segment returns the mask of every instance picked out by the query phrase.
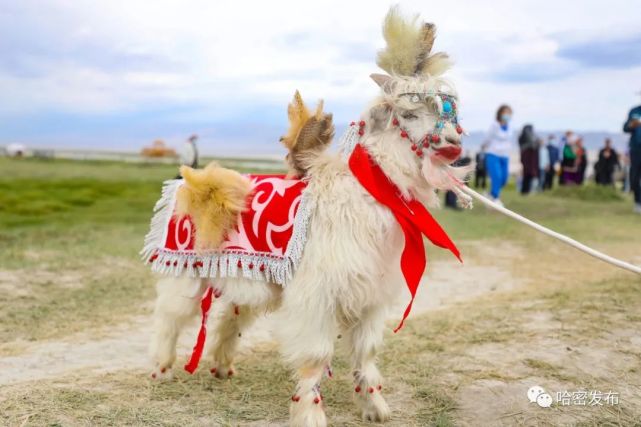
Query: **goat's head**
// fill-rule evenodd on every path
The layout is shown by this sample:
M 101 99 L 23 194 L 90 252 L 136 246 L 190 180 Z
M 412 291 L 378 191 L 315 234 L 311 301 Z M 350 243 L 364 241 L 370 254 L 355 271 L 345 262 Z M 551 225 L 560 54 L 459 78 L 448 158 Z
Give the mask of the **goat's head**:
M 399 12 L 398 7 L 392 7 L 385 19 L 382 32 L 388 45 L 378 53 L 377 64 L 389 74 L 371 74 L 372 79 L 382 88 L 381 94 L 365 114 L 367 136 L 372 138 L 381 137 L 396 149 L 411 150 L 423 178 L 432 186 L 438 188 L 449 188 L 453 176 L 459 175 L 449 166 L 462 154 L 461 139 L 463 130 L 458 122 L 458 97 L 453 85 L 441 76 L 451 65 L 446 53 L 431 53 L 437 29 L 433 24 L 421 22 L 417 17 L 406 19 Z

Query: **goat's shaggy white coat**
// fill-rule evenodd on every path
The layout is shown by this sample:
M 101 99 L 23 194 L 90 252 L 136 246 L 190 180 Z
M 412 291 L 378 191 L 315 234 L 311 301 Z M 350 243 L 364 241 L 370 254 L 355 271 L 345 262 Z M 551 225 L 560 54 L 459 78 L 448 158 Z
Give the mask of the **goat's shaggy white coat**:
M 340 155 L 323 154 L 311 162 L 310 176 L 307 190 L 313 197 L 315 207 L 308 232 L 308 240 L 297 270 L 287 287 L 237 278 L 214 280 L 215 286 L 223 292 L 221 298 L 214 303 L 212 310 L 219 313 L 215 318 L 209 345 L 210 367 L 218 377 L 224 378 L 233 373 L 233 360 L 239 334 L 261 313 L 275 309 L 278 324 L 277 335 L 285 360 L 294 367 L 298 383 L 294 394 L 301 399 L 291 404 L 291 424 L 303 426 L 326 425 L 322 405 L 313 402 L 320 395 L 317 387 L 333 355 L 336 335 L 342 334 L 350 351 L 355 384 L 361 391 L 354 396 L 365 419 L 380 421 L 388 419 L 390 412 L 377 386 L 383 382 L 376 365 L 376 352 L 380 346 L 387 309 L 403 291 L 405 284 L 400 274 L 400 256 L 404 242 L 402 231 L 388 208 L 379 204 L 356 180 Z M 422 170 L 445 166 L 434 165 L 429 157 L 420 162 L 393 128 L 372 135 L 366 134 L 362 142 L 386 173 L 404 194 L 420 197 L 428 204 L 435 204 L 434 190 L 425 179 Z M 191 298 L 184 296 L 184 289 L 199 285 L 184 283 L 184 279 L 177 280 L 163 279 L 158 286 L 159 297 L 156 307 L 156 334 L 152 354 L 157 363 L 156 377 L 168 376 L 175 357 L 176 336 L 186 320 L 199 312 L 200 293 L 195 292 Z
M 307 242 L 297 270 L 286 287 L 238 278 L 211 279 L 223 295 L 214 303 L 209 347 L 210 367 L 217 376 L 223 378 L 233 374 L 233 361 L 239 335 L 261 312 L 274 311 L 279 325 L 276 331 L 284 359 L 292 366 L 298 382 L 290 408 L 290 423 L 294 426 L 326 426 L 326 420 L 318 386 L 332 358 L 336 336 L 341 333 L 350 351 L 355 391 L 355 400 L 365 420 L 385 421 L 391 414 L 381 392 L 382 377 L 376 366 L 376 354 L 381 344 L 387 311 L 406 286 L 400 270 L 400 257 L 404 241 L 403 233 L 390 210 L 376 201 L 353 176 L 345 159 L 336 154 L 322 153 L 307 160 L 308 186 L 306 190 L 313 201 Z M 410 148 L 410 142 L 399 135 L 399 127 L 392 125 L 394 117 L 413 140 L 418 141 L 433 131 L 442 111 L 440 91 L 455 95 L 452 85 L 436 75 L 443 71 L 446 58 L 434 56 L 422 70 L 423 74 L 412 76 L 378 76 L 374 78 L 382 88 L 382 94 L 360 118 L 366 123 L 360 142 L 406 198 L 416 198 L 429 207 L 438 204 L 435 189 L 457 189 L 461 173 L 435 155 L 443 147 L 460 144 L 460 137 L 453 123 L 446 122 L 439 142 L 429 146 L 421 160 Z M 197 313 L 204 284 L 194 281 L 164 279 L 158 285 L 158 300 L 156 306 L 156 331 L 152 346 L 152 356 L 156 363 L 155 378 L 169 377 L 174 360 L 177 334 L 186 320 Z M 412 92 L 426 94 L 426 102 L 411 102 L 403 94 Z M 421 34 L 423 46 L 433 35 L 433 26 L 410 34 Z M 188 297 L 183 296 L 185 287 L 197 290 Z M 416 20 L 403 25 L 416 25 Z

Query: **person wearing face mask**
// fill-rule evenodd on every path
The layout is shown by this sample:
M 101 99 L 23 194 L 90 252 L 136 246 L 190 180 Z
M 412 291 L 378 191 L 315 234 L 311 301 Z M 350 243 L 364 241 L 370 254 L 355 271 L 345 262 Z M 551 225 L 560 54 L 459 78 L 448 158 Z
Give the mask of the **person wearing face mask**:
M 501 204 L 500 195 L 501 191 L 508 181 L 509 156 L 512 150 L 513 132 L 510 122 L 512 117 L 512 110 L 510 106 L 506 105 L 501 105 L 498 109 L 496 115 L 496 120 L 491 126 L 484 142 L 487 148 L 486 153 L 486 169 L 490 177 L 491 185 L 490 197 L 497 203 Z

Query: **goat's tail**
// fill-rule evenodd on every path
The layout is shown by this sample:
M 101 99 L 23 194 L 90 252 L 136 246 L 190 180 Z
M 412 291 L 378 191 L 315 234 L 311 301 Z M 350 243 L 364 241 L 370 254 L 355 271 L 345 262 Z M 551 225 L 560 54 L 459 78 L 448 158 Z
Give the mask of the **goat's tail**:
M 180 171 L 185 181 L 177 192 L 176 209 L 178 215 L 189 215 L 195 226 L 195 244 L 197 250 L 215 249 L 220 246 L 226 234 L 237 222 L 239 214 L 246 208 L 246 202 L 251 190 L 251 185 L 248 179 L 235 171 L 221 167 L 213 161 L 203 169 L 196 169 L 186 166 L 181 166 Z

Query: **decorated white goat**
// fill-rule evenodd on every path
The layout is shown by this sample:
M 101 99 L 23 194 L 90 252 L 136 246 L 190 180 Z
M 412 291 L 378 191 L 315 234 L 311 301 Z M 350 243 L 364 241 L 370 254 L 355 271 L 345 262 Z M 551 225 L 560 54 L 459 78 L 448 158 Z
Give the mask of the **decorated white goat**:
M 336 338 L 340 333 L 350 350 L 356 402 L 365 420 L 385 421 L 391 414 L 382 392 L 383 379 L 376 365 L 376 353 L 381 345 L 387 310 L 407 286 L 413 298 L 426 264 L 422 235 L 459 256 L 457 249 L 424 206 L 437 206 L 436 189 L 456 190 L 464 202 L 471 200 L 458 189 L 463 171 L 449 165 L 459 157 L 462 130 L 457 120 L 458 98 L 453 86 L 441 77 L 450 64 L 445 53 L 431 53 L 436 27 L 401 16 L 395 7 L 386 16 L 382 30 L 388 46 L 378 54 L 378 65 L 389 74 L 371 75 L 382 90 L 378 98 L 348 130 L 342 141 L 342 152 L 333 155 L 322 150 L 333 134 L 331 116 L 323 114 L 321 105 L 315 113 L 307 110 L 298 94 L 290 108 L 291 130 L 283 140 L 290 150 L 289 162 L 298 178 L 267 176 L 244 176 L 212 164 L 203 170 L 180 169 L 185 179 L 167 182 L 142 253 L 154 270 L 172 276 L 159 281 L 155 330 L 151 350 L 156 366 L 153 378 L 171 378 L 177 335 L 184 324 L 203 309 L 203 327 L 187 369 L 193 373 L 203 348 L 209 305 L 214 313 L 207 342 L 210 372 L 220 379 L 234 374 L 233 361 L 240 334 L 260 314 L 272 310 L 280 326 L 276 330 L 284 358 L 291 365 L 297 381 L 290 408 L 290 421 L 292 426 L 325 426 L 326 421 L 320 389 L 321 380 L 331 363 Z M 305 149 L 296 150 L 305 139 L 314 142 Z M 410 313 L 411 301 L 401 319 Z

